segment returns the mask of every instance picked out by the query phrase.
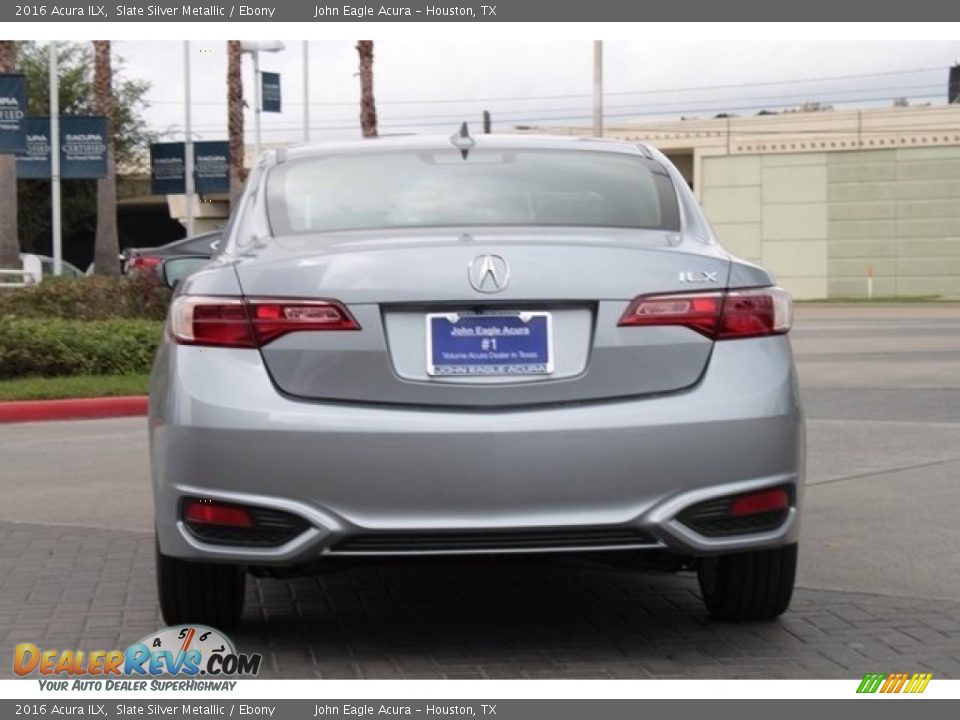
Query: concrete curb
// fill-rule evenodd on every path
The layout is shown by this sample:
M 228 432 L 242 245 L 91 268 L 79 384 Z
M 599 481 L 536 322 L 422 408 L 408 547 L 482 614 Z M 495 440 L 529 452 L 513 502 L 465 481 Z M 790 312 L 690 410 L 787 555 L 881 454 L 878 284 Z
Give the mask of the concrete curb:
M 121 396 L 116 397 L 82 398 L 73 399 L 26 401 L 0 402 L 0 423 L 90 419 L 147 415 L 148 396 Z

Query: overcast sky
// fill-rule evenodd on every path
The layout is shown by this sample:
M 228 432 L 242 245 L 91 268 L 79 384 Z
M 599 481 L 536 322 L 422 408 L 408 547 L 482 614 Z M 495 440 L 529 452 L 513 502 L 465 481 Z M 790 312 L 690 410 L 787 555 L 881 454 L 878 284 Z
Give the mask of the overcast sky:
M 611 123 L 660 117 L 709 117 L 724 111 L 742 115 L 754 114 L 761 108 L 778 109 L 810 100 L 845 106 L 889 105 L 894 97 L 908 97 L 913 102 L 946 102 L 948 68 L 960 59 L 960 42 L 850 42 L 660 43 L 640 41 L 605 43 L 605 112 Z M 381 41 L 375 44 L 375 86 L 381 132 L 452 132 L 462 119 L 479 125 L 482 110 L 491 110 L 496 131 L 519 125 L 590 125 L 592 80 L 592 43 L 588 41 L 478 41 L 432 42 Z M 351 42 L 311 42 L 310 47 L 311 120 L 313 139 L 358 136 L 359 83 L 356 52 Z M 126 75 L 151 81 L 149 119 L 155 130 L 172 132 L 166 139 L 180 139 L 183 125 L 183 55 L 182 42 L 114 42 L 114 52 L 126 58 Z M 225 42 L 192 43 L 193 124 L 199 140 L 226 139 Z M 302 42 L 288 40 L 285 52 L 261 55 L 262 70 L 282 73 L 284 113 L 263 115 L 263 142 L 298 141 L 302 136 Z M 249 58 L 244 59 L 244 85 L 248 103 L 252 106 L 252 78 Z M 246 125 L 248 140 L 252 140 L 253 116 L 248 110 Z

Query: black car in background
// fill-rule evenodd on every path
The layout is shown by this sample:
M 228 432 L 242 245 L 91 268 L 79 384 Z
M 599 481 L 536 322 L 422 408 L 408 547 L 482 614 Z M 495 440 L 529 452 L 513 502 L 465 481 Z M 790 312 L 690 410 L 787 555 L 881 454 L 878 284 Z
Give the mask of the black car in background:
M 137 272 L 147 270 L 155 271 L 163 261 L 173 257 L 190 256 L 202 256 L 211 257 L 219 251 L 222 234 L 222 230 L 216 230 L 211 232 L 180 239 L 161 246 L 142 248 L 127 248 L 121 255 L 123 273 Z

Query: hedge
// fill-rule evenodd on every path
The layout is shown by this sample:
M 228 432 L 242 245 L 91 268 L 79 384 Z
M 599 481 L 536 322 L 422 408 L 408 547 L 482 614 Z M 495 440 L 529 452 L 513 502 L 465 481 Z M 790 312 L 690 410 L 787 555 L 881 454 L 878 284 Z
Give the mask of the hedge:
M 33 318 L 59 318 L 77 320 L 102 320 L 118 318 L 164 319 L 172 292 L 162 283 L 156 273 L 140 272 L 131 275 L 116 277 L 46 278 L 38 285 L 25 288 L 0 290 L 0 317 Z
M 133 319 L 119 319 L 86 321 L 57 318 L 25 318 L 0 316 L 0 379 L 34 376 L 96 375 L 146 373 L 150 371 L 154 355 L 163 333 L 163 323 L 155 320 Z

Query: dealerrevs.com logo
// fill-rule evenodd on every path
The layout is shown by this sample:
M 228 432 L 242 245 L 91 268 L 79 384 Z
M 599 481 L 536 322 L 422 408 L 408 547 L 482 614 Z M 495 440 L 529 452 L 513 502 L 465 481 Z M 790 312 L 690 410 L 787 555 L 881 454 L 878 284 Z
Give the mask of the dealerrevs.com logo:
M 60 677 L 74 678 L 73 684 L 67 680 L 44 682 L 50 689 L 100 689 L 135 690 L 146 689 L 146 681 L 132 682 L 116 678 L 155 678 L 161 676 L 188 678 L 252 677 L 258 674 L 262 660 L 262 655 L 238 653 L 231 639 L 216 629 L 198 625 L 183 625 L 163 629 L 146 637 L 123 650 L 102 650 L 42 649 L 32 643 L 19 643 L 14 650 L 14 672 L 19 678 L 37 674 L 45 678 Z M 197 689 L 218 689 L 215 683 L 191 683 Z M 149 689 L 166 689 L 155 681 Z M 96 685 L 80 682 L 80 678 L 96 681 Z M 178 689 L 191 689 L 187 687 L 174 686 Z

